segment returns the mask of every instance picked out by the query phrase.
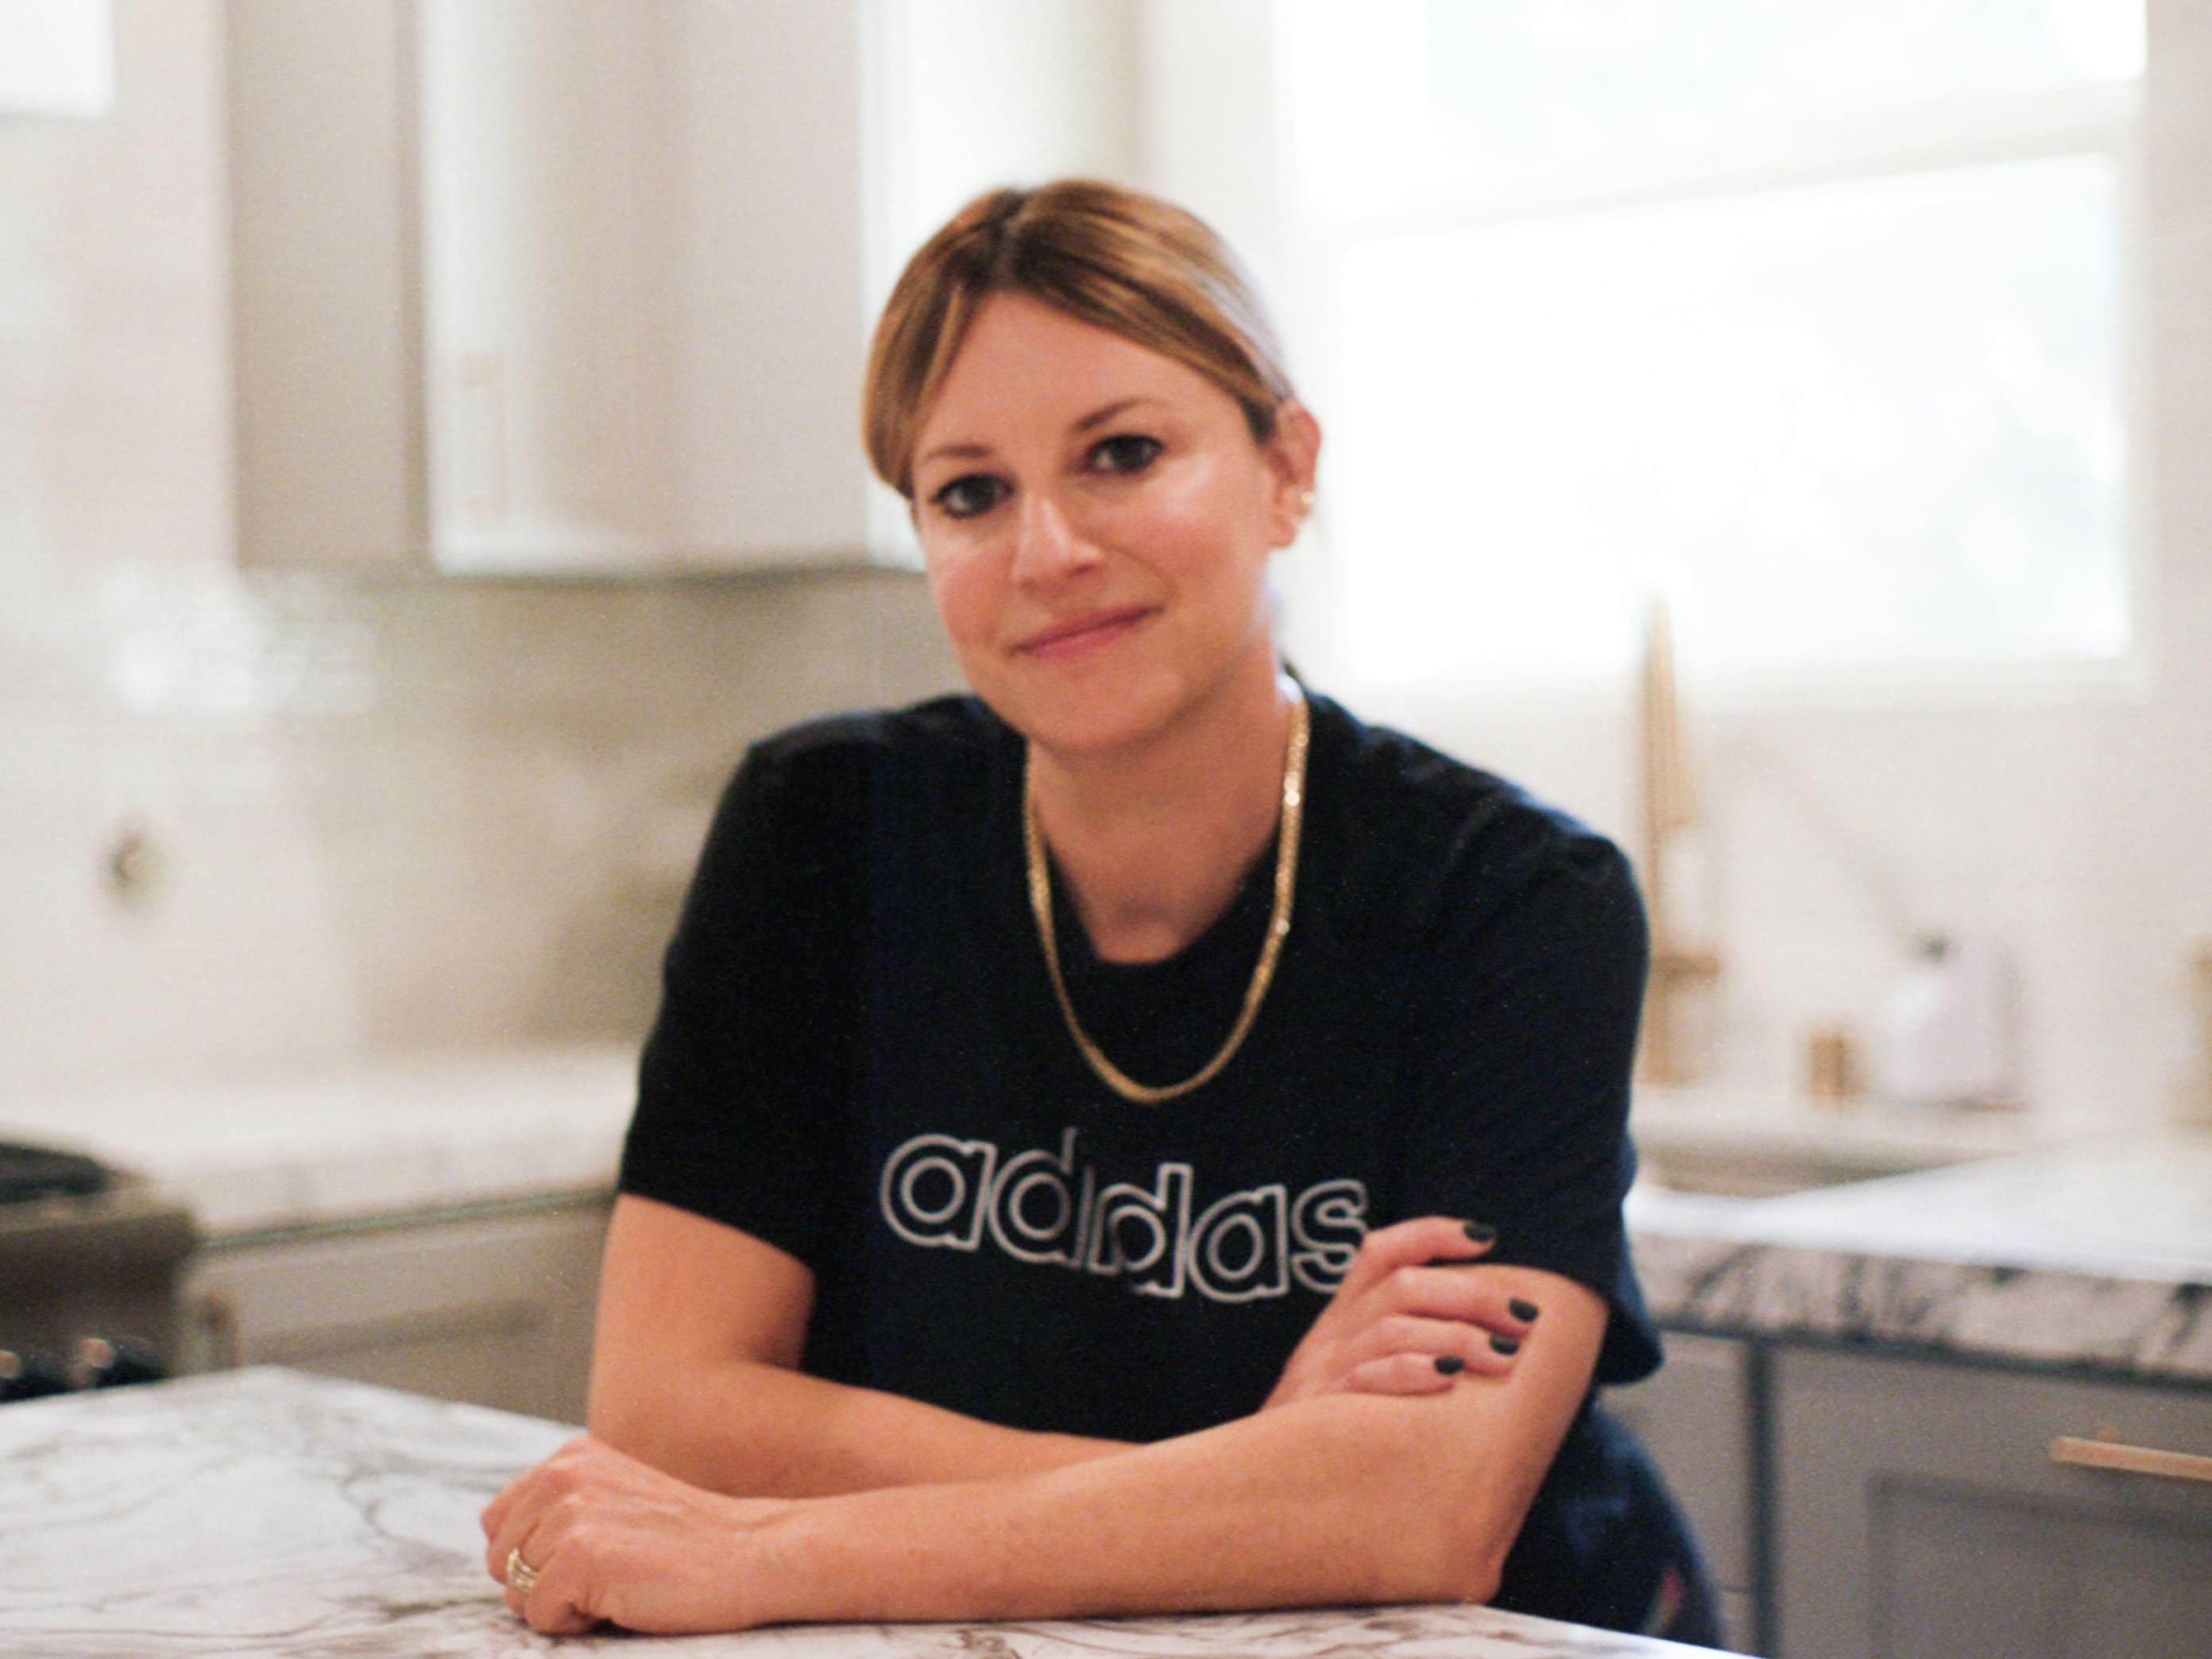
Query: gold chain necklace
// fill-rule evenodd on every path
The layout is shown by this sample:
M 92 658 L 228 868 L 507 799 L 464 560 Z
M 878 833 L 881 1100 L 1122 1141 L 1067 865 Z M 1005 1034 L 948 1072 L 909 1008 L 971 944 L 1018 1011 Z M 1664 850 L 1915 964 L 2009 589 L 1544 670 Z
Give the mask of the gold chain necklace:
M 1217 1076 L 1237 1051 L 1252 1026 L 1273 977 L 1290 928 L 1301 830 L 1310 721 L 1307 702 L 1302 692 L 1294 704 L 1292 729 L 1285 753 L 1272 913 L 1265 940 L 1238 1017 L 1223 1046 L 1197 1073 L 1180 1083 L 1162 1086 L 1146 1085 L 1130 1078 L 1110 1061 L 1081 1027 L 1064 981 L 1057 949 L 1049 871 L 1036 806 L 1030 764 L 1024 759 L 1024 817 L 1029 892 L 1053 989 L 1072 1038 L 1096 1074 L 1124 1099 L 1141 1104 L 1160 1103 L 1194 1091 Z

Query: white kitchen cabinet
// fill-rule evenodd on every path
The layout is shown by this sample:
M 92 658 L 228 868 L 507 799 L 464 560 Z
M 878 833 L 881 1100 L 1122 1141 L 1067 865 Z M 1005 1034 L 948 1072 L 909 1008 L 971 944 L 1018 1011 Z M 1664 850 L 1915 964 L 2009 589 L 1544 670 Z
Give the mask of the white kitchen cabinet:
M 580 1424 L 584 1414 L 599 1261 L 610 1204 L 599 1198 L 216 1242 L 203 1250 L 186 1277 L 187 1322 L 197 1333 L 196 1369 L 269 1363 Z
M 2185 1463 L 2165 1474 L 2083 1467 L 2053 1458 L 2054 1443 L 2106 1437 L 2123 1445 L 2212 1459 L 2212 1391 L 2021 1374 L 1898 1357 L 1784 1346 L 1773 1353 L 1777 1626 L 1773 1650 L 1782 1659 L 2199 1659 L 2212 1656 L 2212 1480 L 2188 1478 Z
M 1761 1547 L 1757 1483 L 1760 1464 L 1757 1443 L 1759 1353 L 1750 1343 L 1717 1337 L 1668 1331 L 1664 1336 L 1666 1363 L 1652 1378 L 1605 1394 L 1604 1409 L 1634 1431 L 1654 1458 L 1699 1542 L 1721 1597 L 1723 1630 L 1730 1651 L 1759 1652 L 1758 1605 Z
M 240 542 L 248 563 L 544 574 L 799 563 L 897 556 L 902 514 L 867 477 L 858 437 L 860 377 L 873 307 L 921 229 L 977 187 L 1071 172 L 1128 176 L 1134 159 L 1133 8 L 1103 0 L 659 0 L 648 6 L 569 0 L 229 0 Z

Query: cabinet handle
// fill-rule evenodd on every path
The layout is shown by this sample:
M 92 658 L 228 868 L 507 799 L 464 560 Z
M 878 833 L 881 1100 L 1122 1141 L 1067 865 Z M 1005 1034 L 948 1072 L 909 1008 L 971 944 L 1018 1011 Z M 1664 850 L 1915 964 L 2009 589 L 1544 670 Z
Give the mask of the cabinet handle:
M 502 526 L 507 514 L 507 419 L 503 357 L 495 351 L 477 350 L 461 353 L 458 365 L 457 425 L 461 504 L 465 528 L 480 532 Z
M 2179 1480 L 2212 1482 L 2212 1456 L 2133 1445 L 2113 1439 L 2063 1437 L 2051 1442 L 2048 1453 L 2054 1462 Z

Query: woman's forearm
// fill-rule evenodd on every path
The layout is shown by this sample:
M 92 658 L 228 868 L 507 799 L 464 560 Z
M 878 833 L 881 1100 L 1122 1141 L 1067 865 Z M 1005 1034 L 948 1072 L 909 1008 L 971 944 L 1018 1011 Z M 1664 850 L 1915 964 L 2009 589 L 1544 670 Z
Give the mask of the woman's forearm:
M 905 1486 L 799 1501 L 725 1497 L 693 1486 L 591 1438 L 575 1442 L 512 1484 L 485 1511 L 486 1565 L 534 1629 L 574 1634 L 603 1621 L 659 1634 L 734 1629 L 773 1623 L 988 1620 L 1328 1603 L 1487 1598 L 1524 1499 L 1509 1435 L 1484 1448 L 1466 1439 L 1481 1423 L 1463 1408 L 1473 1390 L 1420 1398 L 1336 1395 L 1044 1474 Z
M 634 1381 L 623 1389 L 595 1388 L 590 1425 L 594 1435 L 618 1449 L 707 1490 L 740 1496 L 811 1498 L 927 1483 L 947 1483 L 1042 1473 L 1125 1449 L 1121 1443 L 1008 1429 L 904 1397 L 832 1382 L 765 1362 L 734 1360 L 685 1373 L 679 1385 Z
M 1301 1401 L 1199 1433 L 1014 1478 L 879 1491 L 793 1506 L 769 1529 L 791 1568 L 778 1618 L 817 1620 L 1007 1618 L 1435 1600 L 1488 1600 L 1523 1516 L 1588 1387 L 1607 1317 L 1603 1303 L 1583 1287 L 1524 1269 L 1499 1270 L 1546 1304 L 1542 1322 L 1510 1375 L 1462 1377 L 1449 1392 L 1411 1397 L 1340 1393 Z
M 1416 1396 L 1330 1394 L 1151 1446 L 1106 1449 L 1089 1442 L 1056 1467 L 901 1484 L 794 1501 L 718 1496 L 595 1441 L 580 1441 L 520 1479 L 486 1511 L 487 1565 L 500 1577 L 513 1552 L 535 1571 L 533 1589 L 509 1598 L 540 1631 L 576 1631 L 604 1619 L 653 1632 L 727 1629 L 768 1622 L 1014 1618 L 1349 1602 L 1488 1598 L 1529 1502 L 1587 1388 L 1605 1319 L 1603 1304 L 1583 1288 L 1525 1270 L 1504 1268 L 1546 1303 L 1542 1321 L 1510 1375 L 1457 1377 L 1449 1391 Z M 1023 1437 L 963 1454 L 967 1428 L 956 1427 L 922 1457 L 957 1458 L 1028 1443 Z M 848 1390 L 852 1417 L 825 1439 L 833 1447 L 872 1419 L 867 1396 Z
M 807 1376 L 798 1370 L 812 1308 L 813 1273 L 799 1260 L 762 1241 L 678 1207 L 625 1194 L 616 1203 L 603 1269 L 589 1410 L 592 1433 L 614 1448 L 709 1492 L 749 1497 L 814 1497 L 879 1487 L 1039 1472 L 1115 1449 L 1111 1443 L 1015 1431 L 904 1398 Z
M 1487 1599 L 1527 1498 L 1463 1410 L 1471 1391 L 1419 1400 L 1337 1395 L 1036 1476 L 878 1491 L 795 1507 L 762 1538 L 786 1564 L 774 1617 L 808 1620 L 1006 1619 L 1346 1602 Z

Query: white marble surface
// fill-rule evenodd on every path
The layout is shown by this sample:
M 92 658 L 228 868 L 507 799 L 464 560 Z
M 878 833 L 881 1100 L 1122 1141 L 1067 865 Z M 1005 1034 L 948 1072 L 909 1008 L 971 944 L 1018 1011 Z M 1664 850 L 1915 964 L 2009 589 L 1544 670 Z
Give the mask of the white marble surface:
M 610 1188 L 635 1097 L 636 1054 L 635 1044 L 604 1044 L 430 1056 L 330 1071 L 270 1073 L 220 1084 L 150 1085 L 87 1096 L 0 1097 L 0 1136 L 72 1146 L 147 1176 L 193 1209 L 204 1235 L 217 1237 L 396 1215 L 556 1193 Z
M 793 1627 L 704 1638 L 539 1638 L 519 1624 L 483 1571 L 477 1511 L 508 1477 L 573 1431 L 538 1420 L 270 1369 L 0 1408 L 0 1652 L 51 1659 L 182 1659 L 182 1656 L 280 1656 L 289 1659 L 404 1659 L 612 1650 L 750 1659 L 1346 1659 L 1386 1653 L 1408 1659 L 1653 1659 L 1698 1650 L 1461 1606 L 1301 1611 L 1258 1615 L 963 1626 Z
M 2080 1364 L 2169 1380 L 2212 1382 L 2212 1134 L 2181 1130 L 2082 1141 L 1936 1170 L 1749 1202 L 1642 1188 L 1632 1196 L 1630 1215 L 1640 1272 L 1654 1311 L 1674 1322 L 1715 1329 L 1880 1341 L 2056 1364 Z

